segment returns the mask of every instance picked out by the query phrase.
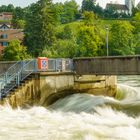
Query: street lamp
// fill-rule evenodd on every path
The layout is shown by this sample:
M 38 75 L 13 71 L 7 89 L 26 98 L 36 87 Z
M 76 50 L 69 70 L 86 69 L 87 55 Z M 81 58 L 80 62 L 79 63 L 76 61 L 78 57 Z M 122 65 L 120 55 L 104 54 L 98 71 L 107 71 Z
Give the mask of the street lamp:
M 109 56 L 108 43 L 108 39 L 109 29 L 110 28 L 106 27 L 106 47 L 107 51 L 106 49 L 107 53 L 106 51 L 107 55 L 108 56 Z

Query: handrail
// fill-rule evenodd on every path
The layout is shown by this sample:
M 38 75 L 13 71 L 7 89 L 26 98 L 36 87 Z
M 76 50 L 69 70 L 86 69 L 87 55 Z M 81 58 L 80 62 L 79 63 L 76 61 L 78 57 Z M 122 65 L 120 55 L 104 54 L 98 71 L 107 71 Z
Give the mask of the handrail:
M 1 98 L 2 94 L 6 94 L 7 95 L 9 91 L 20 84 L 21 80 L 25 79 L 27 76 L 31 74 L 31 71 L 29 74 L 29 71 L 27 75 L 26 73 L 26 77 L 24 74 L 24 77 L 22 77 L 24 72 L 24 68 L 25 70 L 27 66 L 32 62 L 34 62 L 34 60 L 28 60 L 26 61 L 19 61 L 11 66 L 5 73 L 0 75 L 0 83 L 1 81 L 0 85 L 1 83 L 0 88 L 0 96 Z

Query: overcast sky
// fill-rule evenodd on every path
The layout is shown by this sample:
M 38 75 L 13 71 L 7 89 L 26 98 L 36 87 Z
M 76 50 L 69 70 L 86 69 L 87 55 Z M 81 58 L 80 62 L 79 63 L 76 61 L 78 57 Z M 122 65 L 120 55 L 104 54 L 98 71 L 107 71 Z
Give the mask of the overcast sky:
M 13 4 L 14 6 L 18 6 L 25 7 L 30 4 L 39 0 L 0 0 L 0 5 L 4 5 Z M 110 1 L 119 3 L 123 4 L 125 0 L 97 0 L 97 2 L 101 5 L 99 6 L 105 7 L 106 3 L 110 2 Z M 64 2 L 67 0 L 53 0 L 53 2 Z M 75 0 L 80 6 L 82 2 L 82 1 L 83 0 Z M 140 0 L 134 0 L 136 1 L 136 5 Z

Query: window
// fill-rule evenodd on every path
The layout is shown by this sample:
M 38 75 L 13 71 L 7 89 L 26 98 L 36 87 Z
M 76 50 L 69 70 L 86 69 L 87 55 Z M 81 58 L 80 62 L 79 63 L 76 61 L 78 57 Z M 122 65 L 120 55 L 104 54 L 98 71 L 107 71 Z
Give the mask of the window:
M 2 46 L 8 46 L 8 42 L 2 42 Z
M 3 34 L 2 33 L 1 38 L 5 39 L 3 38 L 8 38 L 8 35 L 7 34 Z

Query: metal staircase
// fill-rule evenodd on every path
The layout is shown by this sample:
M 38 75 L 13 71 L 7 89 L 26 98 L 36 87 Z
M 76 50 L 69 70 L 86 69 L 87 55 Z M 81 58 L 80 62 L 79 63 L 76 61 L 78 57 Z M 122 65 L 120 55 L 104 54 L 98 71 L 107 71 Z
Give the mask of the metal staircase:
M 10 91 L 14 88 L 19 86 L 21 82 L 32 73 L 36 71 L 36 60 L 29 60 L 27 61 L 19 61 L 10 67 L 5 73 L 0 75 L 0 99 L 1 99 L 7 96 Z

